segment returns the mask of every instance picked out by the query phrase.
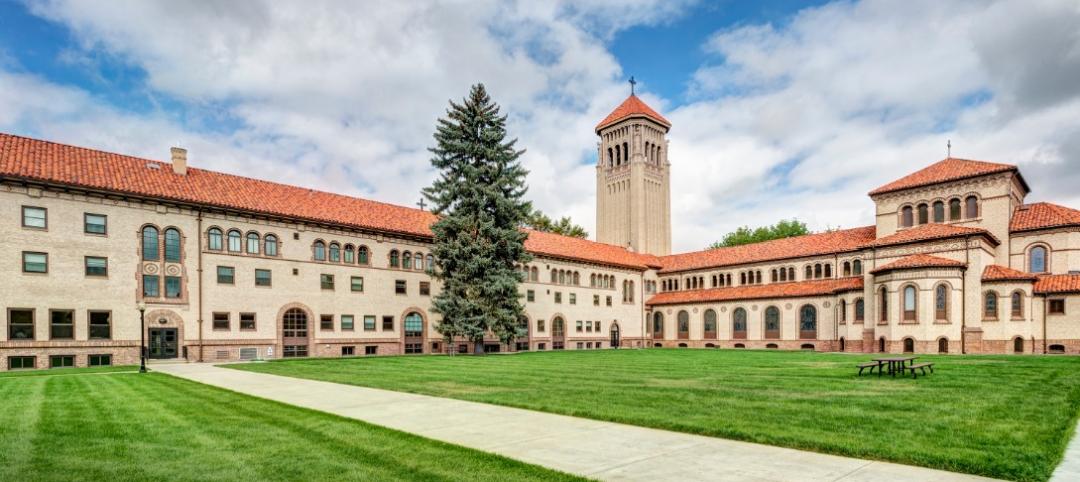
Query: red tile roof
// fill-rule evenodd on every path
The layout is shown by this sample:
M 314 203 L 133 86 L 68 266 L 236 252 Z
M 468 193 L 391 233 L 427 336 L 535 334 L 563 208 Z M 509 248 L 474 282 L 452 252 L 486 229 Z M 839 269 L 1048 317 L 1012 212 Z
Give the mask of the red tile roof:
M 596 126 L 595 130 L 598 132 L 605 127 L 616 123 L 622 120 L 634 117 L 645 117 L 657 122 L 670 129 L 671 125 L 669 121 L 647 105 L 636 96 L 632 94 Z
M 981 277 L 983 282 L 1010 281 L 1033 281 L 1037 279 L 1036 275 L 1024 272 L 1003 266 L 997 265 L 987 265 Z
M 1034 286 L 1035 293 L 1044 294 L 1069 293 L 1080 293 L 1080 275 L 1075 275 L 1070 274 L 1066 275 L 1045 275 L 1039 276 Z
M 1016 166 L 1012 165 L 954 158 L 947 158 L 922 169 L 869 192 L 871 196 L 917 187 L 1008 171 L 1018 171 Z
M 922 254 L 918 254 L 905 257 L 872 270 L 871 274 L 883 273 L 889 271 L 907 269 L 950 267 L 966 267 L 965 263 L 958 261 L 930 255 Z
M 868 245 L 878 247 L 887 246 L 932 240 L 973 235 L 982 235 L 990 239 L 996 244 L 1001 244 L 998 239 L 985 229 L 944 224 L 932 223 L 902 230 L 888 236 L 874 240 Z
M 144 159 L 0 133 L 0 178 L 11 178 L 104 191 L 211 207 L 263 214 L 396 234 L 431 238 L 430 226 L 436 219 L 435 215 L 426 211 L 364 199 L 189 167 L 186 175 L 174 174 L 170 163 Z M 554 257 L 642 269 L 651 264 L 656 265 L 656 257 L 637 254 L 620 247 L 546 233 L 531 232 L 525 247 L 535 253 Z
M 1080 226 L 1080 210 L 1049 203 L 1035 203 L 1021 206 L 1014 212 L 1010 224 L 1010 231 L 1015 232 L 1070 226 Z
M 863 277 L 849 277 L 847 278 L 755 285 L 698 290 L 676 291 L 660 293 L 646 301 L 646 305 L 652 306 L 710 302 L 801 297 L 829 295 L 842 292 L 861 290 L 863 286 Z
M 664 273 L 739 265 L 749 263 L 815 256 L 855 251 L 862 248 L 868 243 L 874 240 L 876 229 L 873 225 L 858 228 L 819 233 L 738 246 L 665 256 L 660 257 Z

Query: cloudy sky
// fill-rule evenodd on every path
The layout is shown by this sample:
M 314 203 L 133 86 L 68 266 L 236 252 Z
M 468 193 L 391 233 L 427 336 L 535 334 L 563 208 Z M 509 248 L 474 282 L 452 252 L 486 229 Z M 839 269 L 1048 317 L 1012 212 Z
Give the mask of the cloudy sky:
M 816 230 L 871 224 L 873 208 L 865 192 L 944 157 L 948 138 L 957 157 L 1019 164 L 1034 191 L 1030 198 L 1080 207 L 1080 0 L 954 1 L 760 2 L 669 0 L 375 2 L 337 1 L 55 1 L 0 2 L 0 131 L 165 160 L 172 145 L 186 146 L 193 166 L 412 205 L 433 177 L 427 152 L 435 122 L 451 99 L 461 99 L 471 83 L 484 82 L 510 118 L 510 131 L 525 149 L 532 201 L 551 215 L 567 215 L 594 231 L 595 124 L 628 95 L 627 77 L 635 76 L 641 96 L 670 119 L 675 250 L 697 250 L 739 225 L 756 226 L 795 216 Z

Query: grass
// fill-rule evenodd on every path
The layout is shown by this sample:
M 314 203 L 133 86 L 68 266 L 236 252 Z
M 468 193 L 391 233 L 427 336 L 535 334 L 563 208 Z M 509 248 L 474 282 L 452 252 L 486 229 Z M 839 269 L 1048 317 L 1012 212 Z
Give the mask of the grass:
M 1061 458 L 1080 411 L 1080 358 L 1043 356 L 920 356 L 920 361 L 935 361 L 937 373 L 920 379 L 856 376 L 855 364 L 873 357 L 866 355 L 730 350 L 655 350 L 551 351 L 508 356 L 402 357 L 293 360 L 229 366 L 238 369 L 440 396 L 858 457 L 890 461 L 1015 480 L 1046 481 Z
M 505 458 L 351 420 L 248 396 L 160 374 L 121 373 L 94 375 L 93 371 L 65 370 L 62 376 L 7 376 L 0 379 L 0 448 L 0 481 L 107 480 L 112 482 L 152 480 L 184 481 L 225 480 L 572 480 L 571 476 Z

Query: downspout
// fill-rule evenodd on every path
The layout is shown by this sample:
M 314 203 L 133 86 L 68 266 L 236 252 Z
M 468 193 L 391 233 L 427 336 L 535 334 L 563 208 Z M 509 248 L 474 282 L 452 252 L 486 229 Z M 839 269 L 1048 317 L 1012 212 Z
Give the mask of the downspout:
M 1048 297 L 1044 296 L 1042 298 L 1043 311 L 1042 324 L 1042 342 L 1043 354 L 1047 354 L 1047 326 L 1048 304 Z
M 202 213 L 198 210 L 197 219 L 198 250 L 197 253 L 197 271 L 199 283 L 197 298 L 197 309 L 198 316 L 197 320 L 198 328 L 198 339 L 199 345 L 197 361 L 201 363 L 203 360 L 203 290 L 204 283 L 203 272 L 203 245 Z
M 962 272 L 962 281 L 961 285 L 962 289 L 961 308 L 961 354 L 966 354 L 966 283 L 968 272 L 967 268 L 970 264 L 970 236 L 965 236 L 965 268 Z

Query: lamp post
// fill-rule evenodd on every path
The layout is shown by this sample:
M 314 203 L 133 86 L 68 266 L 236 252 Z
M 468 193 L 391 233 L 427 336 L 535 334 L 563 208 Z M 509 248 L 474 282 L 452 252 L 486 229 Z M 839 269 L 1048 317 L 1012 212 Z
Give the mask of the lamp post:
M 146 357 L 145 334 L 145 316 L 146 304 L 141 301 L 137 303 L 137 308 L 140 313 L 140 373 L 146 373 Z

